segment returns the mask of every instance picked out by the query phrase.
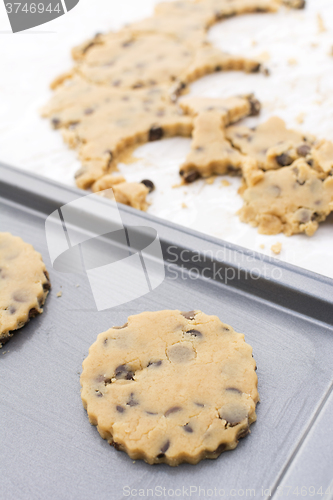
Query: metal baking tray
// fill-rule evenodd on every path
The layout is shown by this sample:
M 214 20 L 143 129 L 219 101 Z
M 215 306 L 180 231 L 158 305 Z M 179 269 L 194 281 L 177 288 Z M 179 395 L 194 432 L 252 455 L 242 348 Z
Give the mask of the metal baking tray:
M 236 497 L 293 498 L 304 496 L 329 499 L 333 497 L 333 418 L 333 281 L 281 262 L 167 222 L 124 206 L 119 208 L 124 226 L 140 232 L 143 226 L 153 228 L 159 236 L 163 252 L 166 276 L 162 284 L 143 296 L 113 308 L 97 311 L 86 275 L 60 272 L 52 269 L 45 239 L 45 220 L 54 210 L 87 194 L 7 166 L 0 165 L 0 229 L 20 236 L 41 252 L 51 277 L 52 288 L 42 314 L 16 333 L 0 352 L 0 470 L 0 498 L 5 500 L 46 499 L 114 500 L 137 497 L 170 498 Z M 127 455 L 110 447 L 90 424 L 81 403 L 79 378 L 82 362 L 99 333 L 114 325 L 122 325 L 130 314 L 159 309 L 202 310 L 208 314 L 215 314 L 243 334 L 252 347 L 257 364 L 261 401 L 257 408 L 258 421 L 251 427 L 251 434 L 240 442 L 236 450 L 222 454 L 217 460 L 206 460 L 194 466 L 186 464 L 173 468 L 166 465 L 148 465 L 141 461 L 133 462 Z M 115 290 L 124 284 L 115 281 Z M 113 244 L 106 239 L 104 249 Z

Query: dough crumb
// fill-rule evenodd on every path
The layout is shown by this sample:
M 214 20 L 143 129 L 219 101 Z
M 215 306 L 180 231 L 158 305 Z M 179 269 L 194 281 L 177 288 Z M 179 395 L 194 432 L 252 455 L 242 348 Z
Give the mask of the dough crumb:
M 318 31 L 319 33 L 323 33 L 327 31 L 327 30 L 324 23 L 323 19 L 320 13 L 318 13 L 317 16 Z
M 77 287 L 80 287 L 80 285 L 78 284 L 74 285 Z
M 227 180 L 223 179 L 221 182 L 221 184 L 223 187 L 227 187 L 231 185 L 231 183 Z
M 274 254 L 279 255 L 281 252 L 282 248 L 282 244 L 279 242 L 276 243 L 271 246 L 271 250 Z
M 300 113 L 296 118 L 297 123 L 302 124 L 304 123 L 305 115 L 305 113 Z
M 265 248 L 265 245 L 264 244 L 260 244 L 260 248 L 263 249 Z
M 57 297 L 60 297 L 58 298 L 62 297 L 62 291 L 60 291 L 57 293 Z
M 298 63 L 297 60 L 294 58 L 289 58 L 288 60 L 288 64 L 292 66 L 295 65 L 299 64 Z
M 259 53 L 258 60 L 259 60 L 263 62 L 266 62 L 270 60 L 271 56 L 269 52 L 267 51 L 263 51 L 260 55 Z
M 183 202 L 181 205 L 182 208 L 184 209 L 188 208 L 187 204 Z
M 214 183 L 216 176 L 212 176 L 205 179 L 206 184 L 209 184 L 210 185 Z

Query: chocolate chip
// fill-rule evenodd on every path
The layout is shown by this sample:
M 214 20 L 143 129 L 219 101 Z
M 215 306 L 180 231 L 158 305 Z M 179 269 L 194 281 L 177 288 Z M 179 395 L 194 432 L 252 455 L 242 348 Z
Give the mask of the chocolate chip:
M 167 355 L 170 362 L 178 364 L 179 363 L 181 364 L 190 362 L 195 358 L 196 354 L 195 350 L 192 345 L 188 342 L 184 343 L 177 343 L 167 348 Z
M 190 330 L 186 332 L 184 332 L 189 334 L 190 334 L 190 335 L 198 338 L 203 336 L 201 332 L 197 330 L 193 329 L 191 330 Z
M 251 94 L 248 98 L 248 99 L 250 106 L 250 111 L 249 116 L 255 116 L 259 115 L 261 108 L 261 103 Z
M 187 84 L 183 82 L 180 82 L 174 92 L 174 95 L 179 96 L 184 89 L 186 88 Z
M 204 404 L 196 402 L 194 404 L 199 407 L 204 407 Z
M 306 157 L 310 152 L 312 147 L 307 144 L 303 144 L 297 148 L 297 154 L 302 157 Z
M 241 393 L 243 392 L 238 389 L 234 387 L 229 387 L 225 389 L 227 391 L 236 393 L 243 394 Z
M 103 376 L 104 384 L 106 386 L 112 383 L 112 382 L 111 378 L 104 378 Z
M 147 367 L 152 366 L 161 366 L 162 362 L 162 360 L 157 360 L 159 361 L 152 361 L 148 363 Z
M 131 87 L 134 89 L 142 88 L 143 87 L 143 83 L 139 82 L 138 82 Z
M 154 184 L 151 180 L 145 179 L 140 182 L 145 185 L 149 190 L 149 192 L 151 192 L 155 189 L 155 185 Z
M 118 80 L 114 80 L 112 83 L 112 84 L 114 87 L 118 87 L 121 83 L 121 81 L 119 78 Z
M 195 318 L 196 312 L 197 311 L 191 310 L 193 311 L 185 312 L 181 312 L 181 315 L 187 319 L 189 320 L 193 320 Z
M 228 165 L 227 170 L 229 174 L 238 174 L 239 172 L 239 168 L 235 167 L 231 165 Z
M 43 290 L 45 291 L 49 291 L 51 289 L 51 285 L 49 281 L 43 284 Z
M 251 69 L 251 73 L 255 73 L 259 72 L 261 68 L 261 64 L 259 63 L 252 68 Z
M 183 428 L 186 432 L 191 433 L 193 433 L 193 431 L 192 427 L 188 424 L 187 424 L 183 426 Z
M 126 48 L 132 45 L 133 44 L 133 40 L 129 40 L 129 41 L 123 43 L 122 46 L 122 47 Z
M 147 411 L 145 412 L 149 415 L 156 415 L 159 413 Z
M 297 4 L 293 7 L 299 9 L 304 9 L 306 5 L 306 0 L 299 0 Z
M 288 166 L 292 164 L 293 163 L 293 159 L 286 153 L 282 153 L 281 155 L 276 156 L 276 160 L 279 165 L 282 166 Z
M 222 66 L 221 65 L 217 65 L 215 68 L 215 72 L 218 72 L 222 70 Z
M 51 122 L 54 128 L 59 128 L 61 123 L 60 119 L 55 117 L 55 118 L 52 119 Z
M 164 457 L 167 450 L 168 450 L 170 446 L 170 442 L 168 439 L 163 446 L 162 446 L 160 450 L 162 452 L 156 457 L 159 459 Z
M 126 404 L 131 407 L 139 405 L 139 402 L 135 400 L 133 391 L 130 395 L 130 399 L 129 400 Z
M 305 184 L 306 181 L 305 180 L 301 181 L 298 179 L 296 181 L 300 186 L 301 184 L 301 186 Z
M 195 151 L 200 152 L 201 152 L 205 149 L 204 148 L 203 146 L 199 146 L 195 148 Z
M 313 167 L 313 160 L 311 159 L 307 161 L 307 164 L 311 167 Z
M 121 451 L 122 449 L 121 445 L 118 443 L 114 441 L 111 443 L 109 444 L 112 445 L 117 451 Z
M 238 440 L 244 437 L 249 434 L 249 427 L 247 427 L 245 428 L 240 430 L 237 435 L 236 439 Z
M 98 390 L 95 391 L 97 397 L 103 397 L 103 394 Z
M 186 172 L 184 170 L 180 170 L 180 174 L 187 183 L 191 183 L 198 179 L 200 176 L 199 172 L 195 170 L 191 170 Z
M 125 410 L 121 405 L 117 405 L 116 408 L 116 409 L 119 413 L 123 413 Z
M 89 115 L 94 113 L 94 109 L 92 108 L 87 108 L 84 110 L 84 114 L 87 115 Z
M 153 141 L 160 140 L 163 136 L 163 131 L 162 127 L 158 126 L 152 126 L 149 131 L 148 139 L 149 141 Z
M 223 452 L 227 449 L 227 445 L 225 443 L 221 443 L 215 451 L 214 453 L 217 454 L 219 454 Z
M 227 405 L 221 409 L 219 413 L 221 419 L 225 420 L 231 427 L 236 425 L 238 424 L 246 418 L 248 417 L 248 412 L 246 408 L 246 407 L 239 405 Z
M 300 209 L 295 212 L 295 219 L 299 221 L 301 223 L 306 223 L 310 221 L 312 216 L 312 211 L 309 209 L 307 209 L 303 208 L 305 209 Z
M 12 315 L 13 314 L 16 312 L 16 308 L 15 307 L 11 305 L 10 307 L 9 305 L 9 310 L 8 308 L 10 314 Z
M 39 312 L 36 308 L 32 308 L 31 310 L 30 308 L 29 314 L 29 318 L 32 318 L 39 314 Z
M 26 302 L 28 299 L 27 293 L 23 291 L 15 291 L 13 295 L 13 299 L 17 302 L 22 303 Z
M 133 380 L 134 380 L 134 373 L 127 368 L 126 365 L 120 365 L 116 368 L 115 373 L 115 375 L 116 379 Z
M 128 325 L 127 321 L 124 325 L 120 326 L 114 326 L 111 328 L 116 329 L 123 329 L 127 327 Z
M 179 406 L 175 406 L 170 408 L 165 412 L 164 416 L 167 417 L 171 414 L 181 411 L 183 409 Z

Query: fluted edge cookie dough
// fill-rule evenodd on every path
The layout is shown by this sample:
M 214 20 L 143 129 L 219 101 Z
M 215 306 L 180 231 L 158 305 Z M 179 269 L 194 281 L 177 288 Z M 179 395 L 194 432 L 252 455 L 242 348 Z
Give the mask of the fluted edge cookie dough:
M 21 238 L 14 236 L 9 233 L 0 233 L 0 347 L 12 337 L 15 330 L 21 328 L 33 317 L 43 312 L 42 306 L 50 289 L 50 283 L 49 276 L 41 256 L 30 244 L 24 242 Z
M 121 327 L 114 327 L 99 335 L 83 364 L 81 397 L 92 425 L 96 425 L 100 435 L 117 449 L 125 451 L 132 459 L 143 459 L 150 464 L 163 462 L 173 466 L 183 462 L 196 463 L 205 458 L 217 458 L 222 451 L 234 449 L 239 439 L 249 433 L 249 427 L 256 419 L 255 407 L 259 399 L 257 388 L 256 364 L 252 356 L 252 349 L 244 340 L 244 335 L 235 332 L 232 327 L 221 322 L 217 316 L 209 316 L 199 311 L 182 312 L 176 311 L 145 312 L 128 318 L 127 323 Z

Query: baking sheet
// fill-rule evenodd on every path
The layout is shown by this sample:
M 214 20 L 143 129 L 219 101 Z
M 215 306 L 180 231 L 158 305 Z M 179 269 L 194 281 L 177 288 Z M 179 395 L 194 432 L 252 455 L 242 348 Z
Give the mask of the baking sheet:
M 29 323 L 0 351 L 0 413 L 0 460 L 1 466 L 0 497 L 7 500 L 44 499 L 109 499 L 134 498 L 142 489 L 145 496 L 166 497 L 190 495 L 195 498 L 211 496 L 240 497 L 254 495 L 245 491 L 254 489 L 256 497 L 266 498 L 282 492 L 276 488 L 292 484 L 296 488 L 315 486 L 316 498 L 328 498 L 316 493 L 322 488 L 325 492 L 332 480 L 333 455 L 330 439 L 323 430 L 332 406 L 333 292 L 332 281 L 240 248 L 160 220 L 126 207 L 119 208 L 125 226 L 148 226 L 156 229 L 161 240 L 166 264 L 166 279 L 156 290 L 127 304 L 97 313 L 86 276 L 61 273 L 52 270 L 46 245 L 44 226 L 46 217 L 57 208 L 85 193 L 2 166 L 0 170 L 0 230 L 19 235 L 41 252 L 51 277 L 52 288 L 42 315 Z M 133 462 L 126 454 L 118 452 L 101 439 L 96 429 L 90 425 L 81 403 L 79 378 L 82 362 L 98 333 L 114 325 L 123 324 L 128 316 L 146 310 L 167 309 L 190 310 L 199 308 L 208 314 L 215 314 L 245 335 L 246 341 L 252 345 L 257 363 L 261 401 L 258 407 L 258 421 L 251 428 L 251 435 L 242 440 L 235 451 L 223 454 L 219 459 L 203 461 L 195 466 L 184 464 L 174 469 L 164 465 L 150 466 L 141 461 Z M 214 262 L 222 269 L 241 269 L 240 274 L 226 284 L 218 275 L 213 279 Z M 201 274 L 203 266 L 208 268 L 205 279 Z M 254 270 L 252 277 L 245 273 Z
M 316 134 L 333 141 L 333 58 L 331 54 L 333 42 L 333 2 L 329 0 L 307 0 L 307 9 L 299 11 L 283 9 L 278 14 L 253 14 L 223 21 L 210 30 L 209 39 L 217 46 L 232 53 L 261 58 L 272 72 L 269 78 L 254 74 L 246 75 L 241 72 L 225 72 L 208 76 L 191 85 L 192 95 L 226 97 L 234 94 L 254 92 L 263 104 L 261 117 L 248 121 L 252 125 L 275 114 L 286 120 L 288 126 Z M 80 166 L 75 152 L 68 150 L 59 133 L 53 131 L 46 120 L 39 118 L 39 108 L 46 103 L 52 93 L 47 89 L 51 80 L 71 67 L 70 51 L 72 47 L 95 33 L 120 28 L 125 24 L 151 15 L 156 0 L 124 0 L 120 3 L 113 0 L 98 0 L 98 7 L 90 0 L 80 0 L 79 4 L 67 14 L 41 27 L 14 35 L 10 33 L 8 19 L 0 2 L 0 159 L 9 163 L 73 186 L 74 173 Z M 175 138 L 143 146 L 135 153 L 141 159 L 137 163 L 120 166 L 121 173 L 130 181 L 140 181 L 145 178 L 152 178 L 157 189 L 150 197 L 152 204 L 148 212 L 162 218 L 271 256 L 271 245 L 279 241 L 283 244 L 279 259 L 333 278 L 333 261 L 331 257 L 333 215 L 323 224 L 312 239 L 300 234 L 287 239 L 284 235 L 270 236 L 258 235 L 257 230 L 240 222 L 236 213 L 243 203 L 237 192 L 240 183 L 239 179 L 226 177 L 231 185 L 222 188 L 219 177 L 212 186 L 200 181 L 184 188 L 173 189 L 172 185 L 179 184 L 178 170 L 190 147 L 190 139 Z M 326 31 L 320 30 L 319 13 Z

